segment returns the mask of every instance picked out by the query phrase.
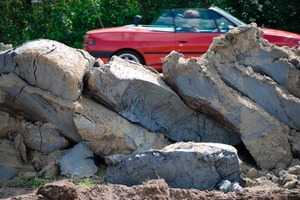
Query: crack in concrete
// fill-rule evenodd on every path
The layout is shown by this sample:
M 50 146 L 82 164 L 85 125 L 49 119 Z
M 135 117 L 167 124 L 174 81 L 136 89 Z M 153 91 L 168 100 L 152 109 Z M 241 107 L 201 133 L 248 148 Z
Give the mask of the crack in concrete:
M 35 80 L 36 86 L 38 86 L 38 81 L 36 73 L 39 65 L 39 60 L 41 57 L 51 53 L 57 49 L 57 45 L 56 47 L 53 43 L 52 46 L 54 48 L 50 49 L 50 51 L 40 54 L 39 54 L 34 58 L 33 63 L 33 73 Z
M 19 93 L 14 96 L 13 103 L 15 103 L 16 99 L 20 97 L 21 93 L 24 89 L 26 87 L 27 87 L 27 85 L 25 86 L 20 89 Z
M 83 58 L 89 61 L 89 60 L 82 51 L 83 50 L 77 49 L 76 50 L 76 51 L 82 54 Z
M 41 55 L 42 57 L 42 55 L 46 55 L 51 53 L 57 49 L 57 46 L 53 44 L 52 45 L 53 48 L 49 51 Z
M 36 61 L 37 63 L 40 56 L 38 54 L 35 59 L 33 61 L 33 73 L 35 80 L 36 85 L 38 86 L 36 72 L 37 68 L 38 64 L 37 66 Z
M 8 62 L 8 58 L 7 60 L 6 55 L 4 55 L 3 66 L 2 65 L 1 69 L 4 69 L 6 66 Z
M 94 121 L 87 116 L 79 113 L 74 113 L 77 114 L 78 114 L 85 118 L 89 121 L 93 123 L 95 123 L 95 121 Z
M 39 128 L 39 132 L 41 140 L 40 141 L 40 145 L 39 150 L 42 151 L 43 143 L 43 138 L 42 133 L 40 127 Z

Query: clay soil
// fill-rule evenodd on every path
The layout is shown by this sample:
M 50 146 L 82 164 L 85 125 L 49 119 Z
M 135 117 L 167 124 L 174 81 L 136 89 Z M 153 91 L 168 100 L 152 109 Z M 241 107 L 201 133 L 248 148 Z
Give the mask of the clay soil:
M 271 185 L 264 185 L 249 187 L 245 187 L 239 191 L 226 193 L 219 191 L 202 191 L 194 189 L 180 189 L 170 188 L 163 179 L 154 180 L 150 180 L 141 185 L 139 185 L 128 187 L 124 185 L 108 184 L 99 184 L 88 187 L 73 184 L 70 180 L 65 179 L 47 184 L 35 189 L 13 188 L 8 187 L 6 188 L 1 188 L 1 198 L 4 199 L 24 200 L 22 199 L 33 200 L 52 200 L 66 199 L 64 200 L 80 199 L 119 200 L 117 199 L 128 200 L 148 200 L 152 199 L 161 200 L 183 200 L 181 199 L 193 200 L 220 199 L 224 200 L 235 199 L 268 200 L 283 200 L 287 199 L 292 200 L 300 200 L 300 189 L 285 189 Z

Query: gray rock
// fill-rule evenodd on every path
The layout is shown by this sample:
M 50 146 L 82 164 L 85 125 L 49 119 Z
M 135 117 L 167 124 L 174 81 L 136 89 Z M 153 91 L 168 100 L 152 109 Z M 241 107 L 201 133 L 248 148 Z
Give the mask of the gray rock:
M 19 174 L 20 170 L 20 168 L 11 166 L 1 165 L 0 166 L 0 185 L 1 185 L 8 181 L 9 180 L 13 179 L 14 178 Z
M 69 47 L 61 43 L 55 41 L 43 39 L 33 40 L 11 50 L 0 54 L 0 74 L 13 72 L 28 83 L 29 85 L 37 87 L 50 92 L 59 97 L 69 100 L 76 100 L 81 94 L 83 87 L 83 78 L 86 72 L 93 66 L 95 59 L 86 52 L 82 50 Z
M 74 121 L 79 134 L 84 142 L 95 154 L 103 157 L 108 155 L 119 154 L 130 154 L 134 151 L 142 151 L 152 149 L 160 149 L 170 144 L 170 143 L 162 133 L 157 133 L 149 131 L 141 126 L 133 123 L 124 118 L 113 111 L 89 99 L 82 97 L 81 99 L 74 103 L 75 107 Z
M 223 180 L 219 185 L 218 183 L 219 187 L 219 191 L 220 190 L 226 193 L 229 192 L 233 192 L 241 190 L 242 188 L 238 182 L 233 182 L 233 183 L 227 180 Z
M 293 131 L 292 129 L 289 136 L 289 140 L 291 144 L 292 150 L 296 158 L 298 157 L 299 159 L 300 155 L 300 132 L 293 129 Z
M 54 152 L 54 151 L 63 149 L 69 146 L 69 142 L 62 136 L 61 136 L 59 131 L 50 123 L 44 123 L 46 124 L 36 125 L 30 125 L 32 126 L 26 128 L 26 130 L 22 131 L 21 134 L 27 147 L 45 153 L 49 153 Z
M 272 68 L 276 68 L 276 75 L 283 75 L 285 72 L 285 65 L 291 65 L 286 55 L 297 57 L 292 52 L 276 55 L 270 54 L 270 51 L 276 51 L 277 49 L 283 52 L 287 51 L 286 49 L 277 47 L 270 44 L 260 45 L 261 30 L 254 26 L 245 25 L 233 30 L 226 34 L 214 39 L 214 41 L 210 47 L 209 51 L 202 57 L 207 60 L 210 68 L 214 68 L 225 83 L 260 105 L 269 113 L 290 127 L 300 130 L 300 100 L 292 95 L 282 86 L 277 83 L 260 70 L 256 72 L 252 69 L 259 67 L 256 65 L 266 66 L 266 65 Z M 232 59 L 219 59 L 224 55 L 229 57 Z M 257 64 L 257 61 L 260 61 L 264 63 Z M 284 78 L 289 80 L 290 76 Z M 262 55 L 256 55 L 256 53 Z
M 293 174 L 286 173 L 282 174 L 279 178 L 280 180 L 280 184 L 284 186 L 285 184 L 291 181 L 297 181 L 297 175 Z
M 286 182 L 283 186 L 283 188 L 290 189 L 295 188 L 299 185 L 299 181 L 297 180 L 292 180 L 288 182 Z
M 247 177 L 252 178 L 257 178 L 258 176 L 258 171 L 254 168 L 250 168 L 248 172 L 246 174 Z
M 26 119 L 30 121 L 51 122 L 62 134 L 68 138 L 74 141 L 80 141 L 80 136 L 77 131 L 75 125 L 73 121 L 73 102 L 57 97 L 50 93 L 38 88 L 29 85 L 21 79 L 14 73 L 8 74 L 2 74 L 0 77 L 0 110 L 4 110 L 10 113 L 12 116 Z
M 57 163 L 60 158 L 67 152 L 67 150 L 63 150 L 63 151 L 58 150 L 49 154 L 42 153 L 38 151 L 30 151 L 30 154 L 32 158 L 31 162 L 33 166 L 39 177 L 46 178 L 56 178 L 60 174 L 60 170 L 58 165 Z
M 8 50 L 12 48 L 13 48 L 12 44 L 5 44 L 1 42 L 0 45 L 0 52 L 3 51 Z
M 13 143 L 12 142 L 8 140 L 3 139 L 1 140 L 0 141 L 0 185 L 6 182 L 7 181 L 12 179 L 18 175 L 23 166 L 23 165 L 20 154 L 19 153 L 15 148 Z
M 298 175 L 300 175 L 300 165 L 298 165 L 288 168 L 288 173 Z
M 130 185 L 140 184 L 144 181 L 151 179 L 156 179 L 160 178 L 165 179 L 170 187 L 181 188 L 194 188 L 202 190 L 213 190 L 217 184 L 223 180 L 228 180 L 232 182 L 241 182 L 239 166 L 239 160 L 237 154 L 236 149 L 229 145 L 214 143 L 200 143 L 188 142 L 189 143 L 179 142 L 168 146 L 161 150 L 155 150 L 140 152 L 136 152 L 130 156 L 118 155 L 109 156 L 105 158 L 105 161 L 108 166 L 107 171 L 107 181 L 111 183 Z
M 19 132 L 25 129 L 25 124 L 24 120 L 17 119 L 11 116 L 9 113 L 0 111 L 0 138 L 3 139 L 7 139 L 9 134 L 12 133 Z
M 88 178 L 96 173 L 98 169 L 94 162 L 93 157 L 93 152 L 83 143 L 81 142 L 77 144 L 74 147 L 58 160 L 58 163 L 60 167 L 61 173 L 62 175 L 66 175 L 67 177 L 78 176 L 81 178 L 86 177 Z
M 221 124 L 216 121 L 211 119 L 199 112 L 196 112 L 183 103 L 177 94 L 166 85 L 162 79 L 160 74 L 154 72 L 137 63 L 130 63 L 118 57 L 113 57 L 108 64 L 92 69 L 88 81 L 88 87 L 91 98 L 108 106 L 130 121 L 141 124 L 144 127 L 152 131 L 157 131 L 161 132 L 174 141 L 217 142 L 235 145 L 241 142 L 238 135 L 225 129 Z
M 179 94 L 186 104 L 195 109 L 203 112 L 220 122 L 230 129 L 239 132 L 241 139 L 252 156 L 260 167 L 267 169 L 272 169 L 280 162 L 287 164 L 292 160 L 292 154 L 289 142 L 287 137 L 290 130 L 287 126 L 269 114 L 258 104 L 252 101 L 239 93 L 222 79 L 216 70 L 208 65 L 208 61 L 203 58 L 198 58 L 184 59 L 182 54 L 173 52 L 164 59 L 163 73 L 164 79 Z
M 219 184 L 219 190 L 220 190 L 226 193 L 229 191 L 229 187 L 231 186 L 231 182 L 228 180 L 224 180 L 220 182 L 222 183 Z
M 287 166 L 286 165 L 282 163 L 278 163 L 273 171 L 274 171 L 274 174 L 278 177 L 279 177 L 281 172 L 284 172 L 285 173 L 287 169 Z

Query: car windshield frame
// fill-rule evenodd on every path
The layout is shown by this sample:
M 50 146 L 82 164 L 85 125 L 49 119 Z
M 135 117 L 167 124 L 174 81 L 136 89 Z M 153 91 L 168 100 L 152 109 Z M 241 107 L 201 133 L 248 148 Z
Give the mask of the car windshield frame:
M 218 7 L 214 6 L 211 7 L 207 9 L 214 11 L 218 13 L 230 21 L 239 26 L 241 25 L 245 25 L 246 23 L 237 18 L 224 10 Z
M 203 20 L 205 19 L 209 19 L 214 20 L 214 23 L 219 32 L 227 32 L 230 28 L 235 27 L 242 25 L 246 24 L 245 23 L 237 18 L 216 6 L 212 6 L 206 9 L 202 8 L 179 8 L 169 9 L 163 10 L 159 16 L 153 20 L 150 26 L 155 27 L 159 27 L 157 26 L 163 27 L 163 26 L 171 28 L 175 29 L 174 30 L 174 32 L 180 32 L 180 30 L 178 30 L 179 26 L 178 21 L 178 15 L 182 15 L 183 11 L 190 10 L 195 10 L 199 12 L 200 13 L 204 13 L 206 14 L 203 19 L 202 14 L 201 14 L 199 18 Z M 219 25 L 217 24 L 216 20 L 218 20 L 218 16 L 222 18 L 232 25 L 229 29 L 223 30 L 219 29 Z M 200 31 L 198 32 L 213 32 L 208 30 Z

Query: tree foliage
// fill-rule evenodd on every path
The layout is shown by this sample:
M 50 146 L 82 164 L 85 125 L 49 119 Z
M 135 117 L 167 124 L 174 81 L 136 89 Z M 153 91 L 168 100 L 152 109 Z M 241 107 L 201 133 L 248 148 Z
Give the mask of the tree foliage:
M 25 0 L 2 0 L 0 3 L 0 42 L 16 46 L 33 39 L 44 38 L 56 40 L 76 48 L 81 48 L 84 35 L 86 31 L 99 28 L 108 27 L 119 26 L 133 23 L 133 17 L 139 13 L 143 18 L 142 24 L 149 24 L 162 10 L 170 8 L 189 7 L 209 7 L 211 4 L 217 6 L 229 12 L 246 23 L 255 22 L 261 27 L 275 28 L 293 32 L 300 33 L 300 24 L 298 23 L 300 11 L 300 0 L 238 0 L 234 1 L 230 0 L 203 0 L 195 1 L 173 0 L 75 0 L 41 0 L 37 1 Z

